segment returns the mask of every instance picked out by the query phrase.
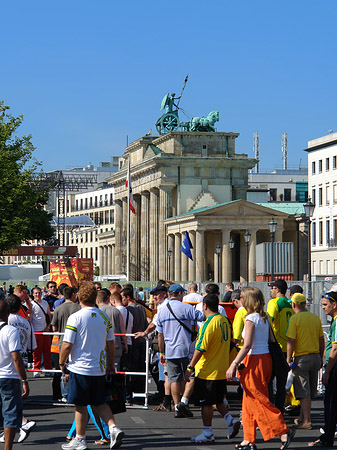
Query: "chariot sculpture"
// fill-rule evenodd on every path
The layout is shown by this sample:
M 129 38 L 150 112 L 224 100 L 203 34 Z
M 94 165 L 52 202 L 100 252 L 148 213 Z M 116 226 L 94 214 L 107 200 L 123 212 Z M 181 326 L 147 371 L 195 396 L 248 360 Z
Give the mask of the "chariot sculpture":
M 166 94 L 164 97 L 161 104 L 161 110 L 165 109 L 165 113 L 156 121 L 156 128 L 159 134 L 163 135 L 176 130 L 181 129 L 184 131 L 197 132 L 215 132 L 216 130 L 215 125 L 214 127 L 215 122 L 219 121 L 219 111 L 211 111 L 206 118 L 205 116 L 199 117 L 193 117 L 187 122 L 180 122 L 178 113 L 179 109 L 183 110 L 179 107 L 179 103 L 188 80 L 188 75 L 185 79 L 183 87 L 180 96 L 176 97 L 176 93 Z

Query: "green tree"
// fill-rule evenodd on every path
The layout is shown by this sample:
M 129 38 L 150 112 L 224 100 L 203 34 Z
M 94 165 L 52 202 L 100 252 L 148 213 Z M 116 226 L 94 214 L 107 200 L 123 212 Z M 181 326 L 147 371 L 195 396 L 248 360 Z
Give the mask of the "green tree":
M 0 249 L 7 249 L 12 246 L 20 245 L 24 241 L 39 239 L 47 240 L 54 234 L 49 222 L 53 216 L 43 209 L 48 199 L 48 192 L 46 188 L 36 183 L 33 176 L 40 163 L 33 158 L 34 147 L 30 135 L 18 137 L 15 133 L 23 121 L 23 116 L 14 117 L 7 111 L 11 109 L 0 100 Z

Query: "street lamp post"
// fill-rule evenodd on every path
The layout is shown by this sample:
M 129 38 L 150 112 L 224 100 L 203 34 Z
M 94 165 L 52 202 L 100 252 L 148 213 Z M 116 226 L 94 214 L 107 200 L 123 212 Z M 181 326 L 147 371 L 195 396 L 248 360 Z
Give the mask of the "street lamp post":
M 304 205 L 305 214 L 307 223 L 308 231 L 308 285 L 308 290 L 307 301 L 310 302 L 312 301 L 312 297 L 311 276 L 311 218 L 314 212 L 315 206 L 311 201 L 310 196 L 307 201 Z
M 271 271 L 271 282 L 275 281 L 274 280 L 274 246 L 275 234 L 277 226 L 277 223 L 275 222 L 273 216 L 272 218 L 268 225 L 269 225 L 269 227 L 271 235 Z
M 220 281 L 220 260 L 221 248 L 220 244 L 217 244 L 216 249 L 215 249 L 218 259 L 218 264 L 217 279 L 218 284 Z
M 246 232 L 244 235 L 245 242 L 246 246 L 246 277 L 247 285 L 248 287 L 249 279 L 249 243 L 251 238 L 251 234 L 247 229 Z
M 172 249 L 168 249 L 167 251 L 168 259 L 168 278 L 170 281 L 171 275 L 171 263 Z
M 233 282 L 233 277 L 234 279 L 233 272 L 234 274 L 233 267 L 233 251 L 235 244 L 235 243 L 232 237 L 230 237 L 229 244 L 230 249 L 231 253 L 231 280 L 229 281 Z

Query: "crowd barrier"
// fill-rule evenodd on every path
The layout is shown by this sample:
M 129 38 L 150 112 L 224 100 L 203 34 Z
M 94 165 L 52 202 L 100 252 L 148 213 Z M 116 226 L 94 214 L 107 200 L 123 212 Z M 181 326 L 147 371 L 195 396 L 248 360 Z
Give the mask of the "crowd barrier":
M 145 393 L 132 393 L 133 398 L 144 398 L 144 405 L 127 405 L 127 408 L 137 408 L 148 409 L 149 385 L 149 369 L 150 351 L 149 340 L 145 337 L 146 348 L 145 372 L 117 371 L 115 373 L 130 376 L 145 376 Z M 62 371 L 57 369 L 25 369 L 29 372 L 54 373 L 62 373 Z M 65 334 L 61 332 L 34 332 L 35 335 L 59 336 L 63 336 Z M 135 337 L 135 334 L 130 334 L 116 333 L 115 336 Z

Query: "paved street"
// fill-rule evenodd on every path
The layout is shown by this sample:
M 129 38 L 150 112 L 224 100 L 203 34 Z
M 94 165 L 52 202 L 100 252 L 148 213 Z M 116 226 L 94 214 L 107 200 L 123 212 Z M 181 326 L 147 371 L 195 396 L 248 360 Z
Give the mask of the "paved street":
M 187 447 L 208 450 L 207 446 L 190 444 L 190 437 L 199 434 L 202 430 L 200 410 L 193 409 L 194 419 L 174 419 L 173 413 L 154 412 L 152 404 L 150 410 L 137 409 L 128 409 L 126 413 L 116 416 L 118 424 L 125 432 L 126 436 L 122 447 L 135 450 L 164 448 L 168 450 Z M 51 406 L 51 379 L 47 378 L 32 379 L 30 383 L 31 394 L 25 405 L 25 415 L 32 420 L 36 420 L 37 424 L 27 440 L 21 444 L 15 444 L 15 450 L 33 448 L 48 448 L 48 450 L 60 449 L 60 446 L 64 441 L 73 419 L 73 408 L 61 406 Z M 295 437 L 294 443 L 291 448 L 308 448 L 306 443 L 318 435 L 323 418 L 321 399 L 313 401 L 313 417 L 314 429 L 310 431 L 299 430 Z M 219 446 L 231 449 L 242 437 L 242 429 L 236 439 L 229 441 L 225 438 L 227 431 L 224 419 L 216 414 L 213 422 L 216 441 L 215 447 Z M 90 422 L 87 432 L 88 449 L 101 448 L 94 445 L 94 440 L 99 438 L 95 428 Z M 257 447 L 263 449 L 278 449 L 281 445 L 278 439 L 264 443 L 258 433 Z M 232 399 L 230 394 L 231 413 L 237 417 L 240 410 L 240 400 Z M 285 418 L 289 425 L 293 422 L 291 417 Z M 229 387 L 230 393 L 236 392 L 234 388 Z

